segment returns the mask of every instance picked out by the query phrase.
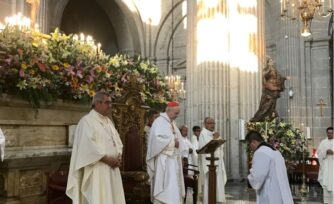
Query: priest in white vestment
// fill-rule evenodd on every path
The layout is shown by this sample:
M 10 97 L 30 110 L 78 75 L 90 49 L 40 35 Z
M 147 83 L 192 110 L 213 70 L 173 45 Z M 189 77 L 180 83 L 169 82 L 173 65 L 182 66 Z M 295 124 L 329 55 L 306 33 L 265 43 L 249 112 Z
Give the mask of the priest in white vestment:
M 258 132 L 254 131 L 250 131 L 246 136 L 246 140 L 248 143 L 250 148 L 254 153 L 252 161 L 252 165 L 248 179 L 249 183 L 256 191 L 257 199 L 256 197 L 257 204 L 293 204 L 293 200 L 288 179 L 287 173 L 287 169 L 285 165 L 285 161 L 280 152 L 272 147 L 272 146 L 264 142 L 263 138 Z
M 216 190 L 216 199 L 217 203 L 225 203 L 225 185 L 227 180 L 224 161 L 223 159 L 224 155 L 223 145 L 216 149 L 214 156 L 220 159 L 215 163 L 217 165 L 216 174 L 216 181 L 217 185 Z M 200 173 L 199 180 L 200 178 L 199 184 L 202 186 L 199 186 L 199 195 L 203 194 L 203 203 L 208 203 L 208 194 L 209 196 L 208 189 L 209 184 L 208 181 L 209 171 L 208 166 L 211 162 L 205 159 L 209 155 L 203 154 L 199 154 L 199 169 Z M 215 126 L 215 121 L 212 117 L 207 117 L 204 121 L 204 127 L 201 132 L 199 136 L 199 145 L 198 149 L 200 149 L 209 142 L 213 139 L 217 139 L 221 136 L 216 132 L 214 132 Z
M 181 134 L 174 121 L 177 117 L 180 111 L 179 103 L 175 102 L 169 102 L 167 105 L 166 112 L 161 114 L 153 123 L 150 132 L 147 155 L 146 159 L 147 165 L 147 171 L 149 175 L 151 186 L 151 199 L 154 204 L 158 203 L 173 204 L 179 204 L 183 203 L 185 193 L 183 173 L 181 157 L 181 152 L 186 149 L 184 144 L 181 139 Z
M 318 180 L 321 185 L 323 189 L 323 193 L 324 203 L 327 204 L 334 204 L 334 197 L 333 193 L 334 181 L 333 172 L 334 174 L 334 160 L 333 153 L 334 149 L 333 128 L 334 127 L 328 127 L 326 131 L 327 135 L 327 138 L 322 140 L 319 145 L 317 149 L 318 158 L 320 165 L 319 173 L 318 176 Z
M 124 192 L 119 168 L 121 165 L 122 152 L 123 146 L 118 133 L 108 116 L 111 106 L 111 98 L 106 92 L 100 91 L 94 96 L 92 104 L 93 109 L 79 121 L 78 125 L 75 132 L 67 186 L 66 193 L 72 200 L 74 204 L 125 204 Z
M 197 161 L 194 161 L 194 159 L 193 155 L 196 155 L 197 157 L 197 152 L 194 150 L 196 150 L 191 142 L 188 138 L 188 127 L 184 125 L 179 128 L 182 136 L 182 138 L 181 138 L 186 147 L 186 150 L 182 152 L 181 151 L 181 155 L 182 159 L 185 158 L 187 159 L 189 166 L 186 168 L 193 169 L 194 169 L 194 166 Z M 194 171 L 189 170 L 188 173 L 190 175 L 194 175 Z

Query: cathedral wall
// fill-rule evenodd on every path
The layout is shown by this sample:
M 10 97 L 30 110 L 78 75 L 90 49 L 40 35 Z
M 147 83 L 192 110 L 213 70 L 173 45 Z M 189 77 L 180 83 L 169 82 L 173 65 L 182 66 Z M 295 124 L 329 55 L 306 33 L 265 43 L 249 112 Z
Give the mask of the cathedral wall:
M 331 86 L 330 59 L 329 47 L 329 17 L 324 18 L 320 17 L 316 13 L 311 25 L 312 36 L 305 38 L 300 35 L 302 24 L 299 19 L 293 20 L 288 19 L 282 20 L 279 14 L 280 10 L 280 1 L 266 0 L 266 44 L 267 54 L 271 56 L 275 61 L 280 72 L 289 78 L 285 83 L 286 90 L 281 93 L 281 97 L 278 101 L 277 108 L 279 115 L 284 119 L 291 122 L 294 126 L 304 130 L 305 136 L 309 127 L 309 148 L 316 148 L 322 138 L 326 138 L 325 129 L 332 124 L 332 108 L 331 96 L 333 95 Z M 321 97 L 326 104 L 322 108 L 322 113 L 319 105 Z M 294 95 L 289 95 L 290 89 Z

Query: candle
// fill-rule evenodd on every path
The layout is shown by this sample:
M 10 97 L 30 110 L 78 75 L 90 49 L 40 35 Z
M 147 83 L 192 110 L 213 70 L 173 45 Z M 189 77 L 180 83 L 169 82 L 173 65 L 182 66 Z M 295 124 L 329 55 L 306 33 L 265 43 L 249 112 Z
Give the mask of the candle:
M 85 41 L 85 35 L 82 33 L 80 33 L 80 41 L 83 42 Z
M 34 25 L 34 30 L 37 32 L 39 32 L 39 25 L 37 24 Z
M 73 39 L 77 41 L 78 39 L 79 41 L 79 37 L 76 33 L 74 36 L 73 34 Z
M 310 131 L 310 127 L 306 127 L 306 137 L 307 139 L 311 139 Z

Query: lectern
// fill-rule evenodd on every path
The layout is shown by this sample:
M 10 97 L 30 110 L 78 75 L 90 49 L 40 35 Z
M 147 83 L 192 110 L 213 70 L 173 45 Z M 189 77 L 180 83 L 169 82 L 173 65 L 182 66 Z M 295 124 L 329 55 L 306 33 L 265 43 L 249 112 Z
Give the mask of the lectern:
M 206 157 L 206 160 L 209 160 L 210 162 L 209 166 L 208 164 L 209 172 L 209 180 L 208 193 L 209 199 L 208 197 L 209 204 L 216 204 L 216 179 L 216 168 L 215 161 L 220 159 L 214 156 L 214 154 L 215 150 L 222 145 L 225 141 L 226 140 L 218 139 L 213 139 L 200 149 L 198 150 L 197 151 L 198 154 L 210 154 L 210 157 Z

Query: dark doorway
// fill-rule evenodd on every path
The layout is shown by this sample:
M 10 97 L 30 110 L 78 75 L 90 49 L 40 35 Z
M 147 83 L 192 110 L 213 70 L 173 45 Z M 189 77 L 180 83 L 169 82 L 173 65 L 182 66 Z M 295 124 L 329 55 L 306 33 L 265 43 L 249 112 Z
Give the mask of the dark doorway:
M 67 34 L 73 33 L 78 34 L 81 32 L 86 35 L 90 35 L 94 38 L 96 42 L 101 42 L 103 51 L 111 55 L 115 54 L 119 51 L 119 47 L 117 41 L 114 28 L 108 16 L 102 8 L 98 4 L 95 0 L 70 0 L 65 9 L 62 18 L 60 29 Z

